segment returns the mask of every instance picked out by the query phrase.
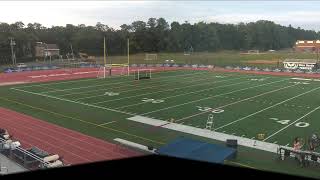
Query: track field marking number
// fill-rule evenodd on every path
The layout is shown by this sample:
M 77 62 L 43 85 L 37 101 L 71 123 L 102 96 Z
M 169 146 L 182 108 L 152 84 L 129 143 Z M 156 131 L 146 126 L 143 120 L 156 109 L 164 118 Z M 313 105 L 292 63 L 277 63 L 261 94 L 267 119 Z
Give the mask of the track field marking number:
M 294 125 L 297 127 L 307 127 L 311 124 L 304 122 L 299 122 Z
M 289 83 L 296 84 L 303 84 L 306 85 L 311 83 L 303 82 L 291 82 Z
M 114 96 L 119 95 L 119 93 L 111 92 L 105 92 L 105 94 L 103 95 Z
M 280 120 L 277 118 L 270 118 L 268 119 L 274 120 L 278 123 L 285 125 L 289 124 L 291 120 Z M 305 128 L 303 127 L 308 127 L 310 124 L 306 122 L 299 122 L 295 123 L 296 128 L 297 127 L 300 127 Z
M 199 111 L 205 112 L 209 112 L 216 113 L 216 114 L 224 112 L 224 110 L 222 109 L 213 109 L 209 107 L 207 107 L 195 106 L 197 107 Z
M 253 78 L 249 80 L 254 81 L 264 81 L 266 79 L 261 78 L 263 79 L 259 79 Z
M 161 103 L 164 102 L 164 100 L 158 99 L 157 99 L 143 98 L 142 101 L 145 102 L 157 103 Z

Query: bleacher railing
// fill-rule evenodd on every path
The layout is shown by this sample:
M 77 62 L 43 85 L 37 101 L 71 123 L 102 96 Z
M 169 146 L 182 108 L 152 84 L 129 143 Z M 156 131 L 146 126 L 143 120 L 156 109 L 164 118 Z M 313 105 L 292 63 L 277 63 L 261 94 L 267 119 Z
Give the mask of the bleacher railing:
M 292 149 L 294 148 L 288 147 L 283 147 L 283 146 L 279 148 L 277 153 L 279 158 L 282 160 L 284 160 L 289 157 L 295 158 L 298 154 L 302 159 L 303 163 L 309 162 L 313 162 L 319 164 L 320 164 L 320 153 L 311 151 L 297 150 Z
M 49 167 L 49 163 L 45 162 L 42 158 L 20 147 L 13 147 L 9 146 L 9 148 L 6 148 L 5 145 L 7 144 L 5 139 L 1 138 L 0 139 L 0 153 L 1 153 L 6 156 L 12 160 L 14 160 L 13 156 L 17 157 L 15 150 L 16 151 L 17 151 L 23 155 L 23 158 L 19 157 L 17 158 L 23 161 L 22 163 L 17 161 L 16 162 L 22 165 L 27 169 L 30 169 L 30 167 L 28 167 L 28 162 L 27 157 L 30 157 L 36 160 L 31 162 L 38 162 L 39 164 L 38 168 L 45 168 Z M 8 154 L 4 153 L 6 150 L 10 152 Z

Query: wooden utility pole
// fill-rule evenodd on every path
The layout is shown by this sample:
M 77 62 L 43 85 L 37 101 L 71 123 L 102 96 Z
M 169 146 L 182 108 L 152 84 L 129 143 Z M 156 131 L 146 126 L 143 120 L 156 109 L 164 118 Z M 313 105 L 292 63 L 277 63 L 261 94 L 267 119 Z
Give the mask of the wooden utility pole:
M 13 49 L 16 44 L 13 38 L 12 37 L 8 38 L 10 39 L 11 52 L 12 64 L 15 65 L 16 63 L 16 57 Z

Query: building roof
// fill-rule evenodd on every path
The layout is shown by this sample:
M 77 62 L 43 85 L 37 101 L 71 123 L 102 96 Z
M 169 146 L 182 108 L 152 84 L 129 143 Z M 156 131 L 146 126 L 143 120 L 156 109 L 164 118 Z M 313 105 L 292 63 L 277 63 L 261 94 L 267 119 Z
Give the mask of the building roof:
M 285 63 L 315 63 L 313 64 L 317 63 L 317 60 L 315 59 L 286 59 L 282 62 Z
M 46 44 L 45 48 L 46 46 L 46 49 L 59 49 L 57 45 L 55 44 Z
M 297 40 L 295 44 L 296 44 L 296 47 L 302 47 L 300 48 L 305 47 L 317 47 L 315 46 L 319 47 L 320 45 L 320 40 Z
M 47 44 L 43 43 L 41 44 L 39 43 L 35 46 L 42 47 L 43 47 L 48 50 L 59 50 L 58 46 L 56 45 L 58 44 Z
M 202 142 L 197 140 L 182 138 L 178 138 L 172 142 L 160 148 L 156 151 L 158 154 L 181 158 L 194 160 L 203 161 L 215 163 L 223 163 L 225 159 L 230 158 L 236 151 L 235 149 L 218 145 L 214 144 L 210 144 L 205 142 Z

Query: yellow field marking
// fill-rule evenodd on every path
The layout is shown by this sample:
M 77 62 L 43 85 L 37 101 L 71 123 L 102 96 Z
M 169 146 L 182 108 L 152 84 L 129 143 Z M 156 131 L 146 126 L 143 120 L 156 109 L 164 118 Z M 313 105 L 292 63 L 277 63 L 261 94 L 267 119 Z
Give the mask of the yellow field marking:
M 159 144 L 166 144 L 163 142 L 153 140 L 143 137 L 129 133 L 119 130 L 114 129 L 109 127 L 107 127 L 94 123 L 90 122 L 77 118 L 65 115 L 55 112 L 44 109 L 37 107 L 32 106 L 27 104 L 12 100 L 5 98 L 0 97 L 0 99 L 11 102 L 16 103 L 20 105 L 25 106 L 30 108 L 35 109 L 46 112 L 52 114 L 57 115 L 62 117 L 71 119 L 75 120 L 88 124 L 95 126 L 112 131 L 113 131 L 127 135 L 133 137 L 138 138 L 151 142 Z
M 241 166 L 253 169 L 260 170 L 256 168 L 251 166 L 240 163 L 226 160 L 224 161 L 226 162 L 240 166 Z

